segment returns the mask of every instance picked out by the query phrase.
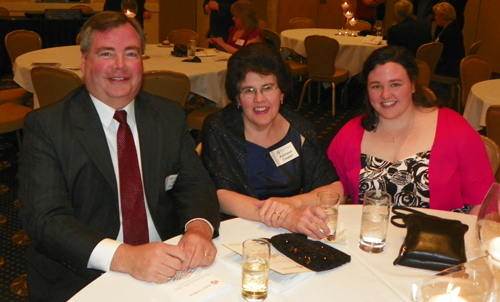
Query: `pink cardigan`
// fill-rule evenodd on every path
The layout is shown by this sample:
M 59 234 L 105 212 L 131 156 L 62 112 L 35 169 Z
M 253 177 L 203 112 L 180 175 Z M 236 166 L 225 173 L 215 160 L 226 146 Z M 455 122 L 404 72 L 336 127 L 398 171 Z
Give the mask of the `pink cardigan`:
M 481 203 L 491 185 L 495 180 L 487 152 L 479 135 L 462 116 L 448 108 L 440 108 L 438 114 L 438 120 L 435 140 L 430 153 L 429 171 L 430 209 L 450 210 L 456 208 L 462 208 L 463 204 L 476 205 Z M 358 197 L 359 193 L 359 175 L 361 168 L 361 143 L 364 131 L 361 125 L 361 115 L 348 122 L 334 138 L 328 150 L 328 157 L 333 163 L 344 186 L 345 194 L 350 196 L 354 203 L 359 203 Z

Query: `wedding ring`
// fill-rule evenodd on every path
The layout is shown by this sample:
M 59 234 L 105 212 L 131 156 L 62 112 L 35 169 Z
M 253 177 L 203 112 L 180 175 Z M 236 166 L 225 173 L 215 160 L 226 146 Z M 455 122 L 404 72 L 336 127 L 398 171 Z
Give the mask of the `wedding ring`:
M 204 257 L 210 258 L 210 255 L 206 253 L 204 253 Z
M 281 216 L 281 212 L 279 212 L 275 211 L 274 214 L 279 218 Z

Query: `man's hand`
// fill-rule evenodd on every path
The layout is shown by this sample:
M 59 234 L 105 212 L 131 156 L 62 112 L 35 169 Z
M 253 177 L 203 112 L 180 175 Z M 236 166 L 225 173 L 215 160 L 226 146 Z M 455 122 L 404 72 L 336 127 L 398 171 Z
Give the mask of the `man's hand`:
M 116 251 L 111 262 L 110 270 L 126 273 L 137 279 L 150 282 L 163 283 L 167 282 L 169 278 L 182 268 L 182 264 L 188 260 L 186 253 L 178 246 L 169 245 L 161 242 L 155 242 L 137 246 L 133 246 L 126 244 L 120 245 Z
M 212 231 L 209 225 L 203 221 L 194 221 L 188 224 L 186 233 L 182 237 L 178 245 L 185 253 L 187 257 L 185 261 L 183 261 L 181 270 L 185 270 L 198 267 L 208 267 L 214 262 L 217 251 L 216 247 L 212 242 Z

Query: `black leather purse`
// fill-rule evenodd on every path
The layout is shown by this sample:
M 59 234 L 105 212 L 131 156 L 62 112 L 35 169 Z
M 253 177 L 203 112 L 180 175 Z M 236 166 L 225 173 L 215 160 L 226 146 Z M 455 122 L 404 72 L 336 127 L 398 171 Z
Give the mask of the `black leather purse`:
M 406 227 L 407 233 L 403 243 L 400 249 L 399 256 L 394 260 L 394 265 L 399 265 L 438 271 L 463 263 L 467 261 L 465 251 L 464 234 L 468 231 L 468 226 L 457 220 L 446 219 L 426 214 L 409 207 L 402 207 L 396 206 L 391 210 L 395 214 L 391 218 L 391 223 L 396 226 L 401 228 Z M 402 223 L 397 222 L 398 218 L 402 220 Z

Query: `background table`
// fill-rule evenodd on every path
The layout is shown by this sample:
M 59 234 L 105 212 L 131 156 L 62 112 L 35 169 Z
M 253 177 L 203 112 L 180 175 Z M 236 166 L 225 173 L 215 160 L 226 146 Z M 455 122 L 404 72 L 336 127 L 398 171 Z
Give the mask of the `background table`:
M 305 50 L 304 41 L 307 36 L 314 35 L 321 35 L 330 37 L 336 39 L 340 45 L 339 52 L 336 59 L 336 67 L 349 70 L 351 76 L 352 76 L 361 72 L 363 64 L 367 57 L 375 50 L 386 45 L 385 41 L 378 45 L 375 45 L 362 42 L 365 37 L 353 37 L 336 35 L 340 31 L 337 29 L 309 28 L 305 29 L 290 29 L 281 32 L 281 46 L 290 49 L 307 58 Z
M 480 130 L 486 126 L 486 113 L 488 108 L 493 105 L 500 105 L 500 79 L 493 80 L 489 80 L 480 82 L 472 86 L 467 100 L 463 115 L 464 117 L 471 125 L 476 130 Z
M 42 42 L 42 48 L 46 48 L 71 45 L 75 44 L 77 34 L 79 33 L 81 27 L 88 18 L 72 19 L 33 19 L 21 17 L 10 17 L 8 18 L 0 18 L 0 72 L 10 73 L 12 69 L 11 63 L 4 44 L 4 39 L 6 34 L 14 30 L 23 29 L 34 31 L 41 35 Z
M 150 58 L 143 61 L 144 67 L 144 71 L 157 70 L 170 70 L 186 74 L 191 79 L 191 91 L 215 102 L 218 106 L 223 107 L 228 104 L 229 101 L 226 95 L 224 85 L 227 66 L 227 61 L 215 61 L 213 57 L 201 57 L 201 63 L 182 62 L 185 58 L 176 57 L 171 55 L 172 47 L 162 47 L 155 44 L 148 44 L 145 52 Z M 43 49 L 27 53 L 22 55 L 17 58 L 14 64 L 14 81 L 30 92 L 34 92 L 30 73 L 34 63 L 59 63 L 61 68 L 66 68 L 79 67 L 81 55 L 78 45 Z M 83 75 L 79 69 L 75 71 L 81 78 Z M 218 55 L 228 57 L 229 55 L 225 53 Z M 35 109 L 39 104 L 35 103 Z
M 407 230 L 389 225 L 386 251 L 379 254 L 369 254 L 359 249 L 358 245 L 361 211 L 361 205 L 341 205 L 339 213 L 339 222 L 346 228 L 346 243 L 333 244 L 334 247 L 351 255 L 351 262 L 333 270 L 317 273 L 296 286 L 281 293 L 271 290 L 266 302 L 287 302 L 328 301 L 333 300 L 346 302 L 373 301 L 411 301 L 411 284 L 437 272 L 393 265 L 393 261 L 397 256 Z M 231 252 L 221 244 L 242 242 L 249 238 L 270 237 L 278 233 L 285 233 L 287 230 L 268 228 L 264 224 L 237 218 L 225 221 L 220 226 L 220 237 L 213 240 L 218 250 L 216 262 L 208 269 L 234 285 L 229 288 L 205 300 L 209 302 L 230 301 L 244 301 L 241 297 L 241 269 L 221 258 Z M 138 281 L 125 274 L 112 272 L 104 274 L 73 297 L 70 302 L 97 301 L 174 301 L 164 288 L 153 283 Z M 469 225 L 469 229 L 465 236 L 468 261 L 482 256 L 476 239 L 475 222 L 477 216 L 433 210 L 423 210 L 427 213 L 442 217 L 457 219 Z M 178 242 L 179 236 L 168 241 L 173 244 Z

